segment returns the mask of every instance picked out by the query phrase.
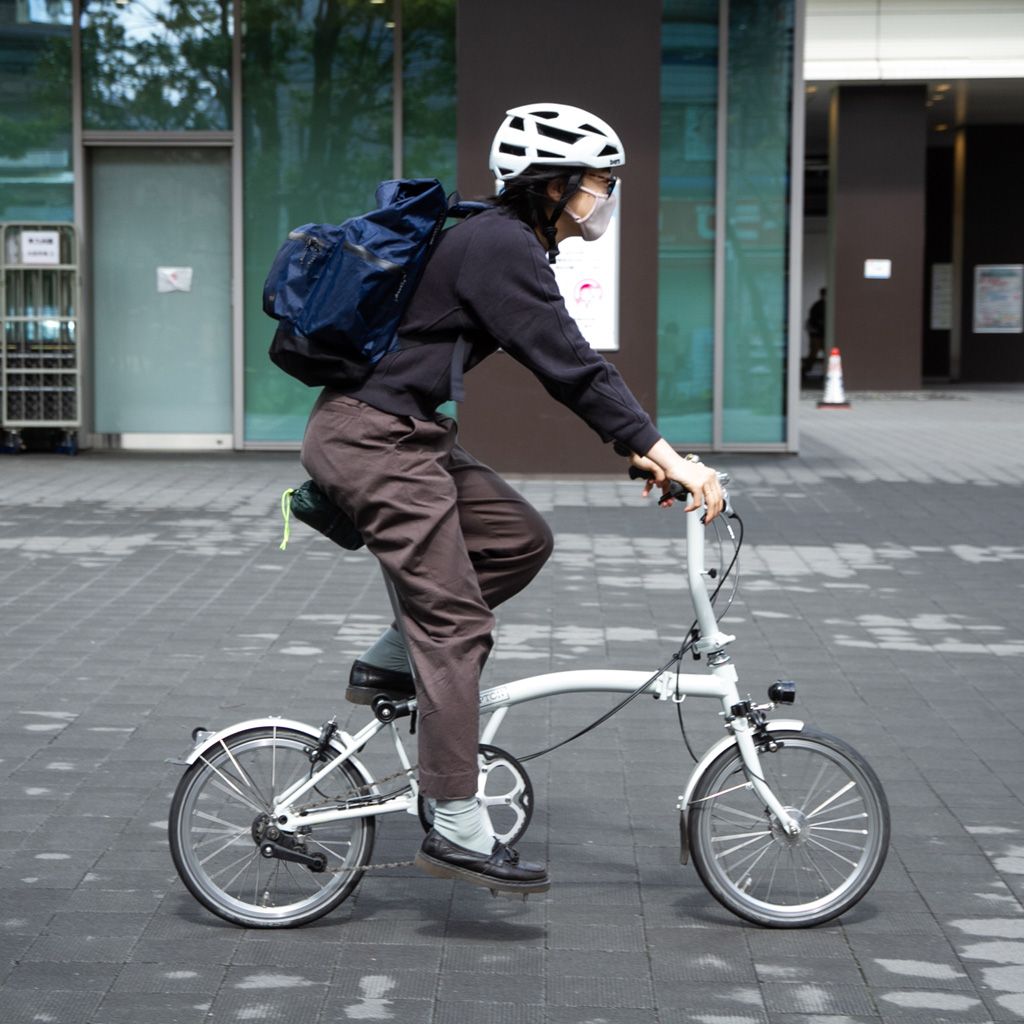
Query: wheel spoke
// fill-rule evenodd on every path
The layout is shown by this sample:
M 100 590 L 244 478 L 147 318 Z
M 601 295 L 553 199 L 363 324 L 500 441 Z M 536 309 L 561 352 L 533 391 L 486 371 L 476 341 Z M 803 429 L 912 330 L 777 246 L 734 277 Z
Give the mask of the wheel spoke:
M 761 833 L 726 850 L 718 851 L 715 855 L 717 860 L 722 860 L 731 854 L 739 850 L 747 847 L 753 843 L 760 841 L 766 835 L 770 835 L 770 833 Z
M 262 807 L 250 799 L 238 786 L 235 781 L 205 758 L 199 758 L 226 784 L 227 788 L 213 781 L 213 786 L 229 795 L 232 795 L 258 813 L 263 813 L 270 808 Z
M 258 795 L 265 809 L 272 809 L 273 805 L 272 800 L 268 800 L 255 782 L 248 774 L 235 757 L 232 751 L 222 738 L 221 744 L 232 763 L 245 784 Z
M 830 805 L 842 795 L 856 785 L 855 781 L 850 780 L 839 790 L 832 796 L 819 805 L 812 811 L 807 813 L 806 817 L 810 819 Z

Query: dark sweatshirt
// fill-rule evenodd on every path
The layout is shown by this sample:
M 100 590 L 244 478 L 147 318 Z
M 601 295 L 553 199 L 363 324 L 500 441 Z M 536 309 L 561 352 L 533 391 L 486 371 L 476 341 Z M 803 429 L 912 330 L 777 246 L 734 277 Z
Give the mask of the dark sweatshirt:
M 444 232 L 404 316 L 398 336 L 405 347 L 384 357 L 366 382 L 350 394 L 372 406 L 394 414 L 426 419 L 450 396 L 451 364 L 455 345 L 461 334 L 470 347 L 465 366 L 467 370 L 500 348 L 532 372 L 551 395 L 578 415 L 605 440 L 618 440 L 640 455 L 647 452 L 661 436 L 615 369 L 590 347 L 567 310 L 544 251 L 531 227 L 501 208 L 482 212 Z

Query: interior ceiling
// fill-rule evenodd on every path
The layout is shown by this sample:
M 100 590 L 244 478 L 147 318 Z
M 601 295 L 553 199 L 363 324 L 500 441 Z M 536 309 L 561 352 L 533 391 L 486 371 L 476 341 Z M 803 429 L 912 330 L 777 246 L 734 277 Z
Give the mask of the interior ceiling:
M 849 87 L 921 84 L 927 86 L 929 145 L 952 145 L 954 128 L 966 125 L 1013 124 L 1024 126 L 1024 79 L 993 79 L 962 81 L 933 81 L 917 83 L 888 80 L 850 83 Z M 806 120 L 805 150 L 809 161 L 819 161 L 828 157 L 828 114 L 830 98 L 837 82 L 807 82 L 805 88 Z

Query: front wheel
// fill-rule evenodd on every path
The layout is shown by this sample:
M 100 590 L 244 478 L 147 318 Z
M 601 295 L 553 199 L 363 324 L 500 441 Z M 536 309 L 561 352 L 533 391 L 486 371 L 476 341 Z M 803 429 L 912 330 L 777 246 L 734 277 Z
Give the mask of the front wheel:
M 858 902 L 870 888 L 880 872 L 888 850 L 890 827 L 888 806 L 880 781 L 865 760 L 845 742 L 816 730 L 772 732 L 779 745 L 777 752 L 760 754 L 760 763 L 767 785 L 800 826 L 798 834 L 789 836 L 748 785 L 739 751 L 734 745 L 714 759 L 695 787 L 689 810 L 688 839 L 698 874 L 713 896 L 730 911 L 752 922 L 773 927 L 810 927 L 837 917 Z
M 286 927 L 304 924 L 330 912 L 354 890 L 371 856 L 374 834 L 373 817 L 358 817 L 319 825 L 284 836 L 270 817 L 278 795 L 313 773 L 310 753 L 315 743 L 302 733 L 264 726 L 227 738 L 199 758 L 184 774 L 174 794 L 169 817 L 169 840 L 174 864 L 182 880 L 199 902 L 224 919 L 248 927 Z M 343 762 L 301 799 L 304 807 L 343 802 L 363 788 L 363 780 L 351 766 Z M 261 849 L 269 839 L 299 855 L 299 859 L 262 856 Z

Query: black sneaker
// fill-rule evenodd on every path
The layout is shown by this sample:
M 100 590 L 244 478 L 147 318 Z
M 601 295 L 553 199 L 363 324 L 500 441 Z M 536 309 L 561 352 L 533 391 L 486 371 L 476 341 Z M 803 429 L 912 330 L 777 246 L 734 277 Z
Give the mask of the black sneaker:
M 415 685 L 411 674 L 376 667 L 357 660 L 352 665 L 345 696 L 348 701 L 368 706 L 379 693 L 396 700 L 403 700 L 415 697 Z
M 488 888 L 496 892 L 525 894 L 546 892 L 550 887 L 550 880 L 543 865 L 519 860 L 518 852 L 496 841 L 491 855 L 480 854 L 452 843 L 431 829 L 426 836 L 415 861 L 416 867 L 436 877 L 459 879 Z

